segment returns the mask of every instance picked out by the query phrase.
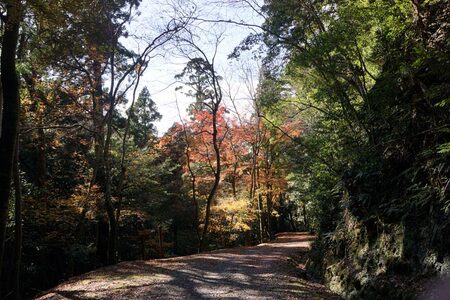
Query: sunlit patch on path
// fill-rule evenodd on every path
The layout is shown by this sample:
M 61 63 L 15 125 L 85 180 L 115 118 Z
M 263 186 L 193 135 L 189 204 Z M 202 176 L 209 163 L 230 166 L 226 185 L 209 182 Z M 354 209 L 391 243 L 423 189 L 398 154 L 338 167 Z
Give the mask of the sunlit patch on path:
M 274 242 L 262 244 L 254 247 L 246 247 L 222 250 L 183 257 L 159 260 L 127 262 L 121 263 L 115 266 L 97 270 L 73 279 L 57 287 L 37 299 L 340 299 L 316 282 L 299 278 L 298 274 L 299 270 L 289 260 L 289 256 L 307 252 L 314 237 L 305 233 L 286 233 L 278 235 Z

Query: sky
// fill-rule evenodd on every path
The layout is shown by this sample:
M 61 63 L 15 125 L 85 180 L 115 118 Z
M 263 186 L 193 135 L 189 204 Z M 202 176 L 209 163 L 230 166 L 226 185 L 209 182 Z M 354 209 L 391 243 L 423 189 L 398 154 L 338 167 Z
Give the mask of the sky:
M 224 103 L 227 108 L 232 108 L 229 95 L 234 98 L 238 110 L 245 113 L 251 105 L 251 99 L 249 90 L 254 90 L 258 79 L 258 61 L 254 60 L 251 52 L 246 53 L 237 60 L 230 60 L 226 58 L 242 40 L 255 30 L 247 27 L 221 23 L 200 22 L 196 20 L 192 29 L 198 36 L 197 43 L 210 59 L 214 54 L 216 33 L 222 33 L 222 39 L 219 45 L 216 57 L 215 68 L 224 79 L 222 84 L 225 95 Z M 253 24 L 262 24 L 262 18 L 248 6 L 215 4 L 215 1 L 207 0 L 144 0 L 139 8 L 140 14 L 136 16 L 129 30 L 131 37 L 128 42 L 137 51 L 145 46 L 145 40 L 152 40 L 175 12 L 169 3 L 184 1 L 181 11 L 188 7 L 196 6 L 197 16 L 203 19 L 214 19 L 233 20 Z M 177 102 L 183 119 L 187 114 L 186 109 L 194 100 L 185 96 L 182 91 L 175 91 L 181 84 L 174 79 L 175 74 L 180 74 L 188 60 L 179 53 L 173 44 L 169 43 L 157 50 L 141 80 L 139 90 L 146 86 L 149 90 L 163 118 L 156 124 L 159 136 L 163 134 L 175 123 L 180 121 L 180 115 L 177 108 Z M 243 80 L 243 77 L 250 77 L 253 85 L 249 87 L 250 80 Z

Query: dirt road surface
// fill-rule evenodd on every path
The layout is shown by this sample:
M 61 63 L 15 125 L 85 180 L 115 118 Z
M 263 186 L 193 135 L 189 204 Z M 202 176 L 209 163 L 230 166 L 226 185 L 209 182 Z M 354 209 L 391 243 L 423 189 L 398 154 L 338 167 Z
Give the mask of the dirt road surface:
M 273 242 L 251 247 L 245 247 L 221 250 L 189 256 L 147 261 L 124 262 L 114 266 L 100 269 L 72 279 L 40 296 L 39 300 L 58 299 L 340 299 L 322 285 L 308 278 L 303 270 L 306 256 L 314 237 L 305 233 L 285 233 L 277 235 L 277 239 Z

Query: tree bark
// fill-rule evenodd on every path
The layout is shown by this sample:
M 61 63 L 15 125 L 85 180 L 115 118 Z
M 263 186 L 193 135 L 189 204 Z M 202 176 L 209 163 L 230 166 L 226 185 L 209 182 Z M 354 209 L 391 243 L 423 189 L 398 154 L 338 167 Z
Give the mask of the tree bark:
M 6 8 L 7 12 L 2 43 L 1 66 L 1 79 L 3 90 L 2 130 L 0 141 L 0 238 L 0 277 L 2 268 L 6 225 L 9 206 L 10 191 L 17 136 L 20 106 L 19 89 L 19 81 L 16 69 L 16 50 L 18 42 L 20 22 L 21 22 L 21 4 L 19 0 L 3 1 L 6 2 Z
M 98 215 L 100 216 L 97 216 L 97 232 L 96 247 L 97 251 L 96 254 L 97 258 L 102 265 L 107 265 L 108 263 L 108 243 L 109 225 L 106 216 L 102 215 Z
M 1 80 L 0 83 L 0 139 L 2 135 L 2 127 L 3 111 L 3 91 L 1 83 Z
M 306 206 L 305 203 L 302 203 L 302 207 L 303 219 L 306 232 L 307 231 L 309 231 L 309 226 L 307 218 Z
M 103 154 L 104 150 L 104 145 L 105 135 L 104 131 L 105 123 L 103 113 L 104 106 L 103 103 L 103 91 L 102 72 L 101 63 L 97 61 L 94 61 L 93 66 L 93 72 L 95 80 L 94 92 L 92 94 L 92 113 L 93 125 L 95 133 L 94 138 L 94 151 L 95 155 L 94 176 L 94 183 L 98 185 L 103 188 L 105 179 L 104 168 Z
M 22 253 L 22 200 L 21 185 L 19 167 L 19 141 L 17 138 L 16 151 L 13 169 L 14 182 L 15 196 L 15 264 L 14 268 L 13 277 L 15 293 L 15 297 L 17 300 L 21 299 L 20 286 L 21 261 Z

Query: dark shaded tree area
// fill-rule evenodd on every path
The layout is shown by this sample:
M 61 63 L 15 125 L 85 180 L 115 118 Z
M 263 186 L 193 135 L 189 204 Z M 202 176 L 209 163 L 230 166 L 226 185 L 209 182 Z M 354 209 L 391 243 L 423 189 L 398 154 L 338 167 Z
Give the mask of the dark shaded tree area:
M 139 88 L 139 79 L 148 63 L 150 53 L 169 40 L 170 36 L 182 28 L 184 24 L 172 21 L 155 36 L 140 54 L 120 44 L 128 36 L 127 27 L 132 20 L 141 1 L 57 1 L 2 1 L 0 5 L 2 46 L 0 115 L 2 119 L 0 149 L 1 196 L 0 221 L 0 298 L 28 298 L 66 278 L 121 259 L 133 259 L 150 255 L 137 238 L 139 230 L 145 229 L 146 213 L 154 208 L 149 205 L 140 205 L 134 209 L 131 199 L 156 190 L 149 198 L 161 205 L 168 205 L 167 213 L 176 208 L 166 203 L 172 201 L 162 190 L 164 175 L 173 167 L 154 153 L 138 158 L 155 167 L 147 170 L 158 180 L 148 183 L 145 190 L 132 190 L 129 177 L 125 176 L 129 154 L 142 148 L 157 134 L 151 122 L 161 118 L 145 87 L 136 101 L 134 113 L 122 114 L 123 107 L 127 102 L 127 91 Z M 120 147 L 124 131 L 131 131 L 124 139 L 124 147 Z M 123 241 L 117 246 L 120 231 Z M 127 214 L 119 225 L 122 213 Z
M 449 28 L 450 7 L 447 1 L 266 1 L 262 9 L 266 17 L 262 34 L 251 36 L 236 50 L 235 55 L 261 39 L 268 47 L 266 83 L 261 86 L 278 86 L 277 97 L 270 96 L 275 89 L 261 92 L 270 98 L 264 105 L 275 114 L 270 117 L 275 126 L 278 118 L 286 118 L 286 109 L 295 112 L 294 117 L 303 121 L 303 135 L 294 142 L 298 145 L 287 154 L 293 165 L 292 191 L 301 202 L 305 204 L 312 227 L 320 236 L 309 268 L 329 283 L 331 288 L 347 298 L 365 299 L 413 297 L 417 283 L 430 276 L 448 273 L 449 225 L 449 127 L 450 122 L 449 105 L 450 86 L 449 59 Z

